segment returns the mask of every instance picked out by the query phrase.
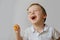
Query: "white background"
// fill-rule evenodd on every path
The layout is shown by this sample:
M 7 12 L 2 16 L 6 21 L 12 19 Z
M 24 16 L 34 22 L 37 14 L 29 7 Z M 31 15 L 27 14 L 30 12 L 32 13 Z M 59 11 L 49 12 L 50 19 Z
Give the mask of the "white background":
M 60 6 L 59 2 L 60 4 L 60 0 L 0 0 L 0 40 L 16 40 L 15 35 L 15 33 L 13 29 L 13 25 L 15 24 L 19 24 L 20 25 L 22 30 L 24 30 L 32 24 L 28 21 L 27 15 L 27 11 L 26 10 L 29 5 L 34 2 L 40 3 L 45 9 L 46 11 L 48 16 L 47 17 L 46 24 L 51 25 L 53 25 L 60 33 L 59 29 L 60 31 L 59 27 L 60 29 Z

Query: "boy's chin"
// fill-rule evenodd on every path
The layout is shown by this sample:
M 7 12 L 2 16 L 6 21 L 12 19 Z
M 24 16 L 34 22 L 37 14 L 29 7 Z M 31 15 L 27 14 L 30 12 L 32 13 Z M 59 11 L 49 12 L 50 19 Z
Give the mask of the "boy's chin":
M 37 21 L 33 21 L 30 23 L 35 24 L 37 23 Z

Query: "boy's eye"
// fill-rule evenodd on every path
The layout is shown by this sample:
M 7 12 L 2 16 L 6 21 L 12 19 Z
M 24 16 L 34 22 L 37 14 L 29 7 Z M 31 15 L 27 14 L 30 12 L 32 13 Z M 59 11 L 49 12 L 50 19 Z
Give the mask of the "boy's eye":
M 29 14 L 31 14 L 31 12 L 26 13 Z
M 27 12 L 30 13 L 32 12 Z

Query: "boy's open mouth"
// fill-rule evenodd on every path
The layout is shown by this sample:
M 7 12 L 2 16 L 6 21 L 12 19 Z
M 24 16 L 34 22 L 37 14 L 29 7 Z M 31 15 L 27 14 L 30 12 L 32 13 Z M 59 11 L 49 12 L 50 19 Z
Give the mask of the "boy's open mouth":
M 34 20 L 38 17 L 36 16 L 32 16 L 31 19 Z

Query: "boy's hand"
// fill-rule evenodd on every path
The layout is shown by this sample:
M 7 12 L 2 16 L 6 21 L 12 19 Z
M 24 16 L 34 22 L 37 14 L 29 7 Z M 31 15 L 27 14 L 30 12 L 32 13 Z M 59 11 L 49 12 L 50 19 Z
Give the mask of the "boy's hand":
M 20 33 L 20 26 L 17 24 L 15 24 L 13 28 L 14 28 L 14 31 Z
M 16 31 L 16 39 L 19 40 L 23 40 L 23 39 L 20 34 L 20 30 L 21 32 L 20 27 L 18 24 L 16 24 L 13 26 L 15 33 Z

